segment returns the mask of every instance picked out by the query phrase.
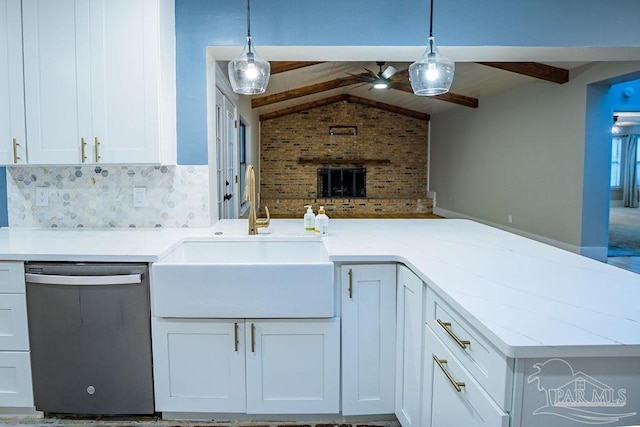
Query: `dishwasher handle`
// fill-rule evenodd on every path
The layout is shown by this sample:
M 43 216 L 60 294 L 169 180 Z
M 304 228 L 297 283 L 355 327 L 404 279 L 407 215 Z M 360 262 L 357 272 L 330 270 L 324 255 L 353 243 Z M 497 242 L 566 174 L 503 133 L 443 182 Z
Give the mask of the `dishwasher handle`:
M 142 283 L 142 274 L 112 275 L 81 276 L 69 275 L 53 275 L 26 273 L 25 278 L 27 283 L 59 285 L 97 285 L 95 286 L 106 285 L 138 284 Z

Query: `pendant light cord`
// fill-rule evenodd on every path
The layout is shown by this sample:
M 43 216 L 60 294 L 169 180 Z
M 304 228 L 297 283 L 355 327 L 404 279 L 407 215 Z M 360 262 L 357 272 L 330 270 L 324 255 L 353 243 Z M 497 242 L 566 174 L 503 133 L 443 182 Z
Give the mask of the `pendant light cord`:
M 250 0 L 247 0 L 247 36 L 250 37 L 251 37 L 250 26 Z
M 432 37 L 433 35 L 432 29 L 433 25 L 433 0 L 431 0 L 430 3 L 430 28 L 429 37 Z

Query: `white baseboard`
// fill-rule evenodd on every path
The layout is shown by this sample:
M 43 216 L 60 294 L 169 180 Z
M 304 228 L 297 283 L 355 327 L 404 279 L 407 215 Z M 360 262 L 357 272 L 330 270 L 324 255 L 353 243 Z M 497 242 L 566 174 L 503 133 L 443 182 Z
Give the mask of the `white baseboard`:
M 492 222 L 440 208 L 434 206 L 433 213 L 446 218 L 468 219 L 515 234 L 571 252 L 603 262 L 607 262 L 607 252 L 609 250 L 605 247 L 582 247 L 573 245 L 542 236 Z

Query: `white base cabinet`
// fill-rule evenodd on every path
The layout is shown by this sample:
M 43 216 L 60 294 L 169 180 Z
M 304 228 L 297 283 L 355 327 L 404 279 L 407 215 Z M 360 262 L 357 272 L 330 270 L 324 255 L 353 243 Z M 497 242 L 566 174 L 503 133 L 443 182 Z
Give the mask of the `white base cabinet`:
M 339 318 L 327 319 L 174 319 L 152 318 L 156 410 L 163 412 L 204 412 L 266 414 L 339 413 L 339 335 Z
M 397 277 L 397 316 L 396 373 L 395 402 L 395 414 L 403 427 L 420 427 L 422 402 L 421 398 L 422 384 L 422 365 L 424 310 L 424 283 L 404 265 L 399 265 Z
M 391 414 L 394 410 L 396 323 L 396 264 L 384 264 L 378 265 L 366 264 L 364 265 L 344 265 L 340 267 L 342 316 L 342 414 L 347 415 Z
M 255 414 L 302 414 L 339 413 L 339 377 L 340 373 L 339 358 L 340 350 L 339 346 L 340 326 L 339 318 L 329 319 L 262 320 L 257 321 L 249 320 L 245 322 L 246 334 L 247 412 Z
M 18 407 L 34 407 L 28 333 L 24 272 L 24 266 L 22 262 L 0 262 L 0 407 Z
M 246 412 L 245 389 L 245 356 L 244 335 L 244 320 L 238 319 L 211 320 L 207 319 L 185 320 L 153 318 L 152 323 L 154 366 L 155 403 L 157 411 L 200 411 L 223 412 Z
M 478 426 L 509 427 L 509 415 L 498 406 L 434 333 L 429 326 L 425 326 L 424 378 L 424 384 L 423 427 L 439 427 L 460 426 L 471 427 Z

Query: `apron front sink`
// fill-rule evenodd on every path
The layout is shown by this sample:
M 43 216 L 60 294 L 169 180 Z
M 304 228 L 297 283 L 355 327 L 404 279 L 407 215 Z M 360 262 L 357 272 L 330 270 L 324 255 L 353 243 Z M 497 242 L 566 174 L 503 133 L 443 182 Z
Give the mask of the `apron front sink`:
M 321 241 L 313 240 L 187 240 L 175 246 L 173 251 L 151 267 L 152 313 L 155 317 L 275 318 L 333 317 L 335 310 L 334 301 L 333 266 Z

